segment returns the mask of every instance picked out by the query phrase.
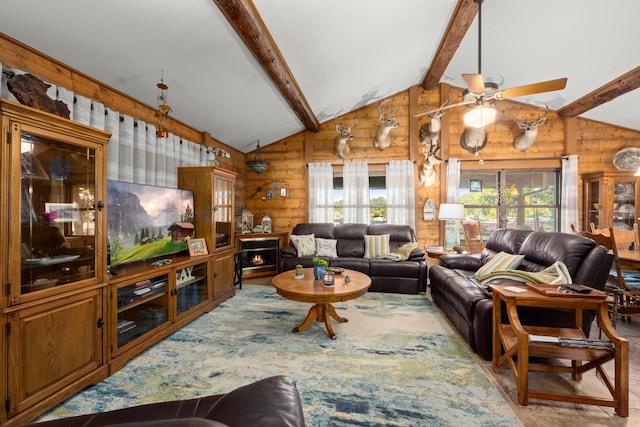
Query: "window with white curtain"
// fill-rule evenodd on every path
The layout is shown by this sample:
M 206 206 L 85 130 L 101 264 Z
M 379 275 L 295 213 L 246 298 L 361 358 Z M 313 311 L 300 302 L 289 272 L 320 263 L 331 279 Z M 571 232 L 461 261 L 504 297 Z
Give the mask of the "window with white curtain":
M 367 223 L 387 223 L 387 198 L 386 177 L 384 172 L 369 172 L 368 179 L 369 217 Z M 333 179 L 333 198 L 334 202 L 333 209 L 333 221 L 336 223 L 344 223 L 344 178 L 342 172 L 335 172 Z

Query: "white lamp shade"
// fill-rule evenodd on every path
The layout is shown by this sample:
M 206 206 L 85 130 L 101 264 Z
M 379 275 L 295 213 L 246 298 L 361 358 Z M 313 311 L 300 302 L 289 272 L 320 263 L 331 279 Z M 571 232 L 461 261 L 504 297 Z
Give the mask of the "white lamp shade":
M 440 205 L 439 212 L 439 220 L 461 220 L 465 219 L 464 210 L 464 204 L 454 204 L 444 203 Z
M 473 108 L 464 115 L 464 120 L 465 126 L 469 127 L 480 128 L 484 127 L 494 122 L 496 117 L 496 111 L 494 108 L 488 107 L 482 105 Z

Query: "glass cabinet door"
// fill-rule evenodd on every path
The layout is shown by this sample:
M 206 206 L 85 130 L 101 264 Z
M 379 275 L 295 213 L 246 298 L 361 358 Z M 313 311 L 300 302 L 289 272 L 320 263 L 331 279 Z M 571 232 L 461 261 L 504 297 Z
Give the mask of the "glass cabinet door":
M 19 199 L 20 225 L 19 235 L 20 240 L 21 294 L 28 293 L 94 277 L 96 269 L 95 242 L 96 223 L 94 204 L 96 173 L 96 149 L 67 143 L 22 131 L 20 139 L 20 190 Z
M 627 181 L 623 180 L 617 180 L 614 182 L 613 207 L 613 227 L 616 229 L 632 230 L 636 215 L 636 203 L 635 199 L 636 189 L 636 182 L 631 179 Z
M 215 191 L 215 244 L 216 248 L 230 246 L 232 242 L 232 227 L 234 219 L 233 212 L 233 194 L 232 181 L 224 177 L 216 176 L 214 185 Z
M 601 208 L 601 196 L 600 192 L 601 180 L 586 181 L 586 206 L 585 210 L 586 214 L 584 230 L 589 230 L 589 225 L 594 224 L 595 228 L 601 228 L 600 222 L 601 218 L 600 210 Z

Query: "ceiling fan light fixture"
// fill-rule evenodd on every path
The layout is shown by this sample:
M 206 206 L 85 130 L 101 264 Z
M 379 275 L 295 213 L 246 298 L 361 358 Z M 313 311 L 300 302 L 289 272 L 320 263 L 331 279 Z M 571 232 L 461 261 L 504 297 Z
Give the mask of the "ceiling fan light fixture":
M 479 105 L 474 107 L 470 110 L 464 115 L 464 122 L 466 127 L 482 128 L 494 122 L 496 117 L 496 110 L 491 107 L 483 105 Z

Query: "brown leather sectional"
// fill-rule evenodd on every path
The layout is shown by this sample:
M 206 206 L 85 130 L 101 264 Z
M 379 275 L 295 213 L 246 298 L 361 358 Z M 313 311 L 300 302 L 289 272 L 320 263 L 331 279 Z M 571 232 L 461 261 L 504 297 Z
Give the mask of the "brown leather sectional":
M 562 233 L 508 229 L 498 229 L 491 234 L 483 251 L 480 256 L 466 255 L 445 255 L 440 258 L 441 265 L 429 268 L 429 286 L 433 301 L 444 313 L 458 330 L 474 351 L 487 360 L 492 359 L 492 311 L 493 307 L 491 290 L 481 287 L 474 274 L 479 268 L 499 252 L 524 255 L 524 259 L 518 269 L 528 271 L 540 271 L 558 261 L 562 261 L 567 267 L 573 282 L 603 290 L 613 258 L 606 249 L 590 239 L 578 235 Z M 558 327 L 567 327 L 572 325 L 570 311 L 520 307 L 519 316 L 522 324 Z M 588 337 L 594 316 L 592 312 L 584 311 L 583 316 L 583 330 Z M 497 279 L 489 283 L 496 284 L 523 284 L 509 279 Z
M 295 226 L 291 233 L 293 235 L 303 235 L 314 234 L 315 238 L 332 239 L 337 239 L 337 258 L 327 258 L 329 266 L 355 270 L 370 276 L 372 281 L 369 291 L 378 292 L 413 294 L 426 291 L 427 273 L 426 253 L 423 248 L 418 247 L 411 252 L 407 260 L 401 261 L 394 261 L 386 259 L 372 259 L 364 258 L 365 248 L 364 235 L 372 235 L 389 234 L 389 248 L 392 253 L 404 244 L 417 242 L 415 231 L 407 225 L 373 224 L 375 225 L 359 224 L 307 223 L 302 223 Z M 307 267 L 313 267 L 313 256 L 298 257 L 296 248 L 290 244 L 281 248 L 279 263 L 279 272 L 294 270 L 297 263 Z

